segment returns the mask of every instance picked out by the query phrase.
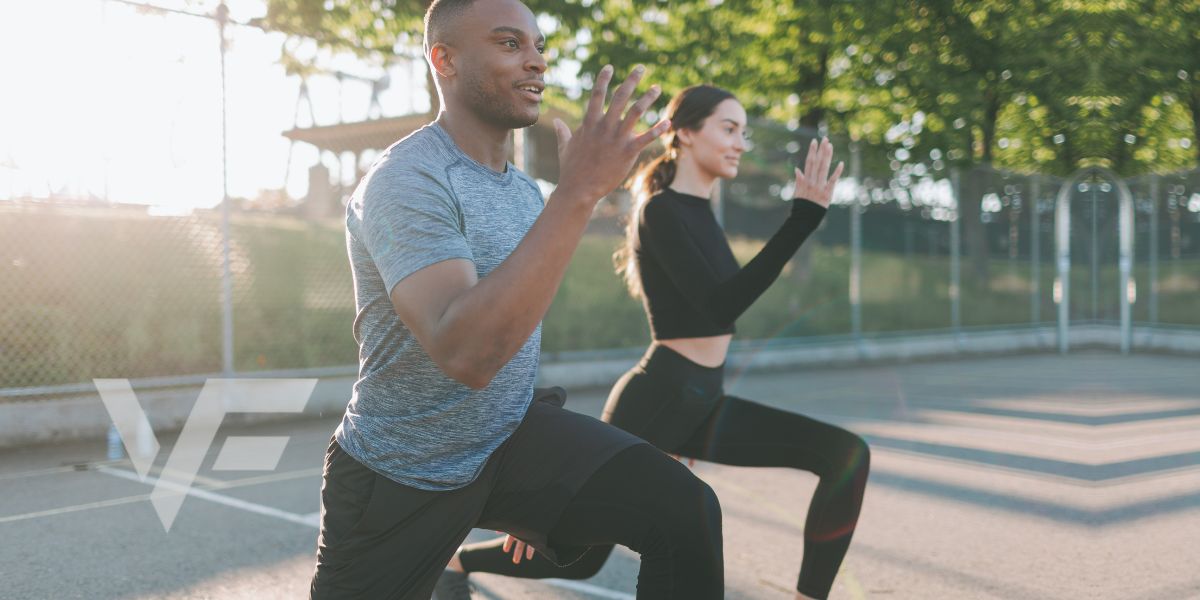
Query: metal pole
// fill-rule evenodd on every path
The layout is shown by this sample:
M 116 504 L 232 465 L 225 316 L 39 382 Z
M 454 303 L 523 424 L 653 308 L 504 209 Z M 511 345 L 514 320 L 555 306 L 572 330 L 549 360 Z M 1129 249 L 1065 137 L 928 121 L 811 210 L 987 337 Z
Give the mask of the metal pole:
M 1097 192 L 1098 184 L 1089 185 L 1091 200 L 1091 283 L 1090 289 L 1091 293 L 1091 317 L 1093 321 L 1099 321 L 1099 274 L 1098 205 Z
M 1131 316 L 1131 294 L 1135 291 L 1132 270 L 1134 251 L 1133 243 L 1134 231 L 1134 209 L 1132 195 L 1123 180 L 1115 179 L 1119 200 L 1119 247 L 1120 255 L 1119 262 L 1120 284 L 1120 345 L 1122 354 L 1127 354 L 1131 351 L 1132 339 Z
M 227 378 L 234 374 L 233 338 L 234 337 L 232 299 L 230 203 L 228 191 L 227 128 L 226 71 L 226 43 L 225 30 L 228 19 L 228 8 L 223 1 L 217 7 L 215 16 L 218 26 L 220 41 L 221 116 L 222 193 L 222 205 L 221 214 L 223 257 L 222 276 L 222 372 Z
M 1159 189 L 1160 180 L 1158 175 L 1150 175 L 1149 250 L 1149 322 L 1158 323 L 1158 263 L 1159 241 L 1159 225 L 1158 210 L 1160 187 Z
M 1030 193 L 1031 199 L 1030 205 L 1031 223 L 1030 235 L 1031 239 L 1031 269 L 1030 273 L 1031 281 L 1031 321 L 1034 325 L 1040 322 L 1040 185 L 1040 176 L 1032 176 Z
M 1058 307 L 1058 346 L 1061 354 L 1066 354 L 1069 349 L 1069 338 L 1070 270 L 1070 194 L 1077 177 L 1071 177 L 1061 186 L 1057 198 L 1055 210 L 1055 230 L 1057 273 L 1056 284 Z
M 851 333 L 862 355 L 861 273 L 862 253 L 861 225 L 862 201 L 866 192 L 862 179 L 861 153 L 857 143 L 852 143 L 850 149 L 850 175 L 856 186 L 854 201 L 850 207 L 850 232 L 851 260 L 849 288 L 851 311 Z
M 111 461 L 125 458 L 125 452 L 121 437 L 114 421 L 108 429 L 106 438 L 107 444 L 107 451 L 106 458 Z M 104 198 L 105 202 L 109 201 L 108 186 L 109 164 L 106 146 L 105 157 L 105 175 Z M 106 33 L 108 25 L 107 10 L 108 2 L 102 0 L 100 4 L 101 14 L 101 21 Z M 9 199 L 14 199 L 13 178 L 10 173 L 9 184 Z M 110 64 L 107 55 L 104 64 Z M 104 49 L 107 53 L 108 47 L 105 43 Z
M 955 335 L 956 341 L 961 335 L 961 250 L 961 171 L 955 167 L 951 172 L 951 179 L 953 192 L 954 210 L 950 224 L 950 244 L 951 248 L 950 263 L 950 286 L 949 293 L 951 304 L 951 327 Z

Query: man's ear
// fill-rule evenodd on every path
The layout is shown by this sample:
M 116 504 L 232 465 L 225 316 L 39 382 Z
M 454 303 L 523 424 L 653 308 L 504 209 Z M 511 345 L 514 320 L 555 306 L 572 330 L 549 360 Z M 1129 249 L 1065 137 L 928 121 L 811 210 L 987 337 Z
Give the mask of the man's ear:
M 450 46 L 442 43 L 434 44 L 429 53 L 429 60 L 432 67 L 437 74 L 444 78 L 448 78 L 452 77 L 456 74 L 455 57 L 453 50 Z

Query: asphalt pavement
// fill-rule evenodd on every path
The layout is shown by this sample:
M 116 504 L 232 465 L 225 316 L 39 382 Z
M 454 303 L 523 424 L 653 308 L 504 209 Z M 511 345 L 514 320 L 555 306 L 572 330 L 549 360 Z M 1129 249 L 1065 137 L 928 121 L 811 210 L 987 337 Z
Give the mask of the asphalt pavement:
M 1200 379 L 1195 358 L 1078 353 L 1070 356 L 1041 355 L 844 368 L 809 368 L 770 374 L 727 374 L 728 392 L 839 424 L 864 436 L 872 446 L 872 471 L 859 528 L 831 596 L 836 599 L 881 598 L 1159 599 L 1200 598 L 1197 540 L 1200 534 Z M 337 418 L 223 428 L 168 531 L 149 499 L 174 438 L 163 434 L 158 462 L 143 481 L 129 461 L 105 461 L 105 440 L 5 450 L 0 457 L 0 599 L 260 599 L 304 597 L 314 561 L 322 457 Z M 800 564 L 805 513 L 817 479 L 809 473 L 773 468 L 736 468 L 700 462 L 692 468 L 718 492 L 724 513 L 727 598 L 790 599 Z M 472 576 L 476 598 L 567 599 L 634 598 L 638 556 L 620 547 L 600 574 L 584 582 L 518 580 L 486 575 Z M 278 465 L 271 471 L 214 471 L 215 458 L 226 436 L 285 436 L 288 441 Z M 606 391 L 572 391 L 567 408 L 598 417 Z M 486 539 L 492 532 L 475 531 L 471 540 Z

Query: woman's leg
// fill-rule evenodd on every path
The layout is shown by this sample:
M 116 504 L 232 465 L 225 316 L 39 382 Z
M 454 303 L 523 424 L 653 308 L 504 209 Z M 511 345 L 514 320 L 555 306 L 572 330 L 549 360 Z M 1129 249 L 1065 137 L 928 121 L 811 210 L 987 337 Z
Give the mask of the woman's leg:
M 858 519 L 869 470 L 869 447 L 859 436 L 838 427 L 798 414 L 777 409 L 732 396 L 725 396 L 717 409 L 694 435 L 680 447 L 666 450 L 686 456 L 723 464 L 741 466 L 790 467 L 812 472 L 821 478 L 809 506 L 804 533 L 804 552 L 797 590 L 810 597 L 826 598 L 848 547 Z

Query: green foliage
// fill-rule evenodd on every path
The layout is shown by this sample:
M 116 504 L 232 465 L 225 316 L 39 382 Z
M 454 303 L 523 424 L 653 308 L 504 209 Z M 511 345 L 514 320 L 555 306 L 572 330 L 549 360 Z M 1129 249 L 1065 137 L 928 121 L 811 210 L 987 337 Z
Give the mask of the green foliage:
M 737 93 L 751 114 L 899 148 L 922 160 L 933 152 L 958 165 L 988 164 L 1015 171 L 1065 174 L 1086 166 L 1106 166 L 1124 174 L 1176 170 L 1195 165 L 1200 103 L 1200 4 L 1170 0 L 979 0 L 811 0 L 784 2 L 777 0 L 605 0 L 530 0 L 527 4 L 551 26 L 551 58 L 580 61 L 585 89 L 592 73 L 611 62 L 622 74 L 638 62 L 648 66 L 648 80 L 661 83 L 668 94 L 689 85 L 709 81 Z M 385 55 L 415 46 L 427 0 L 270 0 L 265 26 L 315 40 L 324 47 Z

